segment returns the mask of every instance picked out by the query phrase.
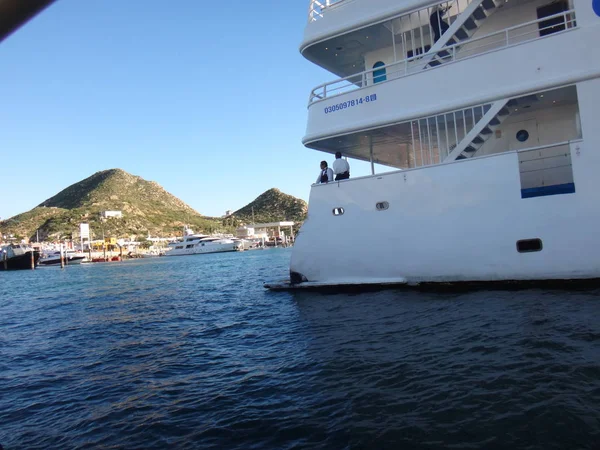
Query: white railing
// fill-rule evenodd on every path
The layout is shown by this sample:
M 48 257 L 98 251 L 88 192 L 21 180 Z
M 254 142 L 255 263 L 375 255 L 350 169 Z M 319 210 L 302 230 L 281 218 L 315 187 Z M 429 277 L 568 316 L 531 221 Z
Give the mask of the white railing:
M 486 103 L 472 106 L 467 108 L 445 112 L 437 115 L 414 119 L 404 123 L 410 123 L 410 135 L 411 149 L 409 157 L 411 167 L 417 167 L 438 164 L 445 160 L 455 147 L 461 143 L 471 131 L 484 117 L 492 107 L 492 103 Z
M 560 147 L 565 150 L 559 156 L 570 158 L 570 154 L 572 146 L 583 142 L 582 138 L 578 138 L 568 141 L 523 149 L 521 150 L 506 150 L 478 157 L 477 158 L 454 161 L 453 164 L 461 164 L 467 161 L 473 161 L 504 156 L 511 153 L 520 156 L 529 152 L 541 151 L 543 152 Z M 420 165 L 413 167 L 408 167 L 397 170 L 392 170 L 385 172 L 374 173 L 370 175 L 355 177 L 350 178 L 344 182 L 351 182 L 363 179 L 380 177 L 384 176 L 418 170 L 432 166 L 439 165 L 440 163 Z M 572 167 L 572 164 L 559 164 L 554 167 L 548 168 L 540 168 L 540 172 L 555 169 Z M 326 183 L 322 184 L 313 184 L 312 187 L 321 187 L 332 186 L 334 183 Z M 532 172 L 532 170 L 523 170 L 520 166 L 521 178 L 523 183 L 523 173 Z M 564 182 L 573 182 L 568 179 Z M 339 187 L 336 183 L 335 185 Z
M 311 22 L 322 19 L 326 9 L 345 0 L 310 0 L 308 17 L 308 21 Z
M 575 11 L 570 10 L 564 12 L 514 26 L 480 37 L 466 40 L 444 48 L 437 52 L 437 59 L 444 63 L 438 66 L 424 68 L 421 61 L 425 55 L 423 54 L 401 60 L 388 65 L 379 67 L 317 86 L 311 92 L 308 105 L 328 98 L 367 87 L 377 83 L 401 78 L 421 71 L 434 69 L 448 63 L 506 48 L 541 38 L 541 32 L 555 30 L 552 34 L 560 34 L 576 28 Z M 540 27 L 538 24 L 562 17 L 562 22 Z
M 568 153 L 571 143 L 582 142 L 583 140 L 579 138 L 571 140 L 550 144 L 543 145 L 521 149 L 514 150 L 510 149 L 506 151 L 515 151 L 518 153 L 522 153 L 533 152 L 553 148 L 560 147 L 564 147 L 567 153 Z M 565 155 L 560 155 L 563 156 Z M 539 159 L 541 158 L 536 158 Z

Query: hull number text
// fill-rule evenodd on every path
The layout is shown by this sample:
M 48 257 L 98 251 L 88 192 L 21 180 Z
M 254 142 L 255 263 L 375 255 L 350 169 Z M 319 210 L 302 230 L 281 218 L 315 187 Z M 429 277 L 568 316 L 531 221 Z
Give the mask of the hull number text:
M 324 109 L 325 114 L 336 112 L 341 110 L 358 106 L 364 103 L 368 103 L 373 102 L 377 100 L 377 94 L 372 94 L 367 96 L 347 101 L 334 105 L 326 107 Z

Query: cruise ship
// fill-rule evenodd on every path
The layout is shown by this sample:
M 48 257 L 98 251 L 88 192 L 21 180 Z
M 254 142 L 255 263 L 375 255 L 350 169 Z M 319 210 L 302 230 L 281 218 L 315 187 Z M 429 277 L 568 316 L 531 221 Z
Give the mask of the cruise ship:
M 311 186 L 308 216 L 296 239 L 290 266 L 290 285 L 390 284 L 585 279 L 600 278 L 600 209 L 597 196 L 600 191 L 600 128 L 596 130 L 600 99 L 600 0 L 459 0 L 440 3 L 418 0 L 310 0 L 306 28 L 300 50 L 303 57 L 332 73 L 332 80 L 313 88 L 308 97 L 308 125 L 302 142 L 306 147 L 333 155 L 337 150 L 350 160 L 370 161 L 371 175 Z M 364 234 L 376 238 L 356 239 Z

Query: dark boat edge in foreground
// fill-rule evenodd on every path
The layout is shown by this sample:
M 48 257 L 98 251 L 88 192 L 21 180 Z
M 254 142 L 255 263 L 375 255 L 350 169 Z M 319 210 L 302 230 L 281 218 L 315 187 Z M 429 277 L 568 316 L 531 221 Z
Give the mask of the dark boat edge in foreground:
M 277 292 L 284 291 L 293 291 L 344 292 L 358 292 L 377 291 L 391 289 L 399 289 L 444 292 L 457 292 L 487 290 L 513 290 L 534 289 L 538 288 L 560 290 L 570 290 L 579 289 L 583 290 L 600 288 L 600 277 L 591 279 L 564 279 L 530 280 L 488 281 L 437 282 L 414 283 L 398 282 L 387 282 L 367 284 L 351 284 L 347 283 L 333 284 L 326 284 L 305 282 L 301 283 L 292 283 L 288 280 L 265 282 L 264 287 L 269 290 Z

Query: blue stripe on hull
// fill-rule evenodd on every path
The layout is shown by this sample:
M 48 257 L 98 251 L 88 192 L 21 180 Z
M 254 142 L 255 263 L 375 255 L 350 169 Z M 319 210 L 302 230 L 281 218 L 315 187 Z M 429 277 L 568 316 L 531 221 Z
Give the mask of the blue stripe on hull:
M 575 187 L 574 183 L 568 183 L 564 184 L 538 187 L 525 189 L 521 189 L 521 198 L 530 198 L 534 197 L 554 195 L 575 193 Z

